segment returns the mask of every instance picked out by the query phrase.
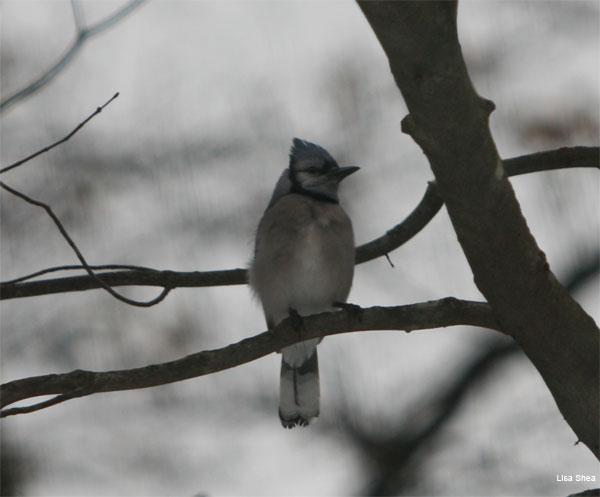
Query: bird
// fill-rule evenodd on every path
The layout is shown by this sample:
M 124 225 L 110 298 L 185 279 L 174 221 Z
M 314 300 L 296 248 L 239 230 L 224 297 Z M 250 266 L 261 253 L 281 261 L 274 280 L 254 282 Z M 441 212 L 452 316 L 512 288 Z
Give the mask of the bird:
M 280 176 L 256 232 L 254 255 L 249 268 L 248 282 L 261 304 L 270 331 L 288 316 L 297 319 L 313 314 L 332 310 L 346 302 L 352 285 L 355 261 L 354 235 L 351 220 L 339 203 L 338 188 L 342 180 L 361 168 L 354 166 L 340 167 L 334 158 L 322 146 L 294 137 L 289 156 L 289 165 Z M 317 345 L 323 338 L 306 340 L 282 349 L 280 380 L 279 418 L 283 427 L 307 426 L 318 417 L 320 408 L 320 393 Z

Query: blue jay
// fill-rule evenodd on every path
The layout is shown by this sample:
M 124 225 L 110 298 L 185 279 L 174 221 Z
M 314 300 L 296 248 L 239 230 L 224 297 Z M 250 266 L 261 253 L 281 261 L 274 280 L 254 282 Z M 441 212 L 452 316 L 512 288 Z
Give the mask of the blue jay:
M 261 302 L 269 330 L 290 315 L 297 317 L 333 310 L 334 304 L 346 302 L 352 283 L 355 259 L 354 237 L 351 221 L 338 202 L 338 186 L 343 179 L 358 170 L 358 167 L 340 167 L 327 151 L 314 143 L 294 138 L 290 153 L 289 167 L 280 176 L 270 201 L 257 229 L 254 257 L 249 270 L 249 283 Z M 279 416 L 284 427 L 305 426 L 319 415 L 320 388 L 316 346 L 322 339 L 311 339 L 282 349 Z

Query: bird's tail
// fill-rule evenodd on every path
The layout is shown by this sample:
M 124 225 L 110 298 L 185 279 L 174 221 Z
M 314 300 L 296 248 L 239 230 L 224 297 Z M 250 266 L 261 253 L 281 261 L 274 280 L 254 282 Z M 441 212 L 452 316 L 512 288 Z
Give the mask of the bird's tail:
M 279 414 L 282 424 L 285 428 L 292 428 L 296 426 L 306 426 L 319 415 L 320 388 L 319 383 L 318 357 L 315 343 L 307 341 L 283 349 L 280 383 L 280 393 Z

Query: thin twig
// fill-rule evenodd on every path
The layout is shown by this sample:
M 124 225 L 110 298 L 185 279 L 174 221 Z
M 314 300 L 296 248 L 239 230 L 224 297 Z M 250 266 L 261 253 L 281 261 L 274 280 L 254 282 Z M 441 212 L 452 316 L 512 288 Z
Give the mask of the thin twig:
M 33 205 L 43 208 L 51 218 L 82 264 L 89 276 L 111 295 L 121 301 L 130 305 L 142 307 L 149 307 L 157 304 L 163 300 L 173 288 L 164 285 L 163 291 L 155 298 L 149 301 L 139 301 L 125 297 L 117 292 L 96 275 L 85 259 L 75 243 L 69 235 L 59 219 L 54 213 L 49 205 L 34 199 L 10 187 L 3 182 L 0 182 L 0 186 L 10 193 Z M 61 144 L 67 141 L 79 131 L 88 122 L 99 113 L 116 98 L 120 94 L 117 92 L 116 94 L 78 125 L 65 137 L 49 146 L 42 149 L 35 153 L 0 170 L 0 174 L 23 164 Z M 33 274 L 38 275 L 51 271 L 43 270 Z M 17 279 L 17 281 L 22 281 L 32 276 Z M 77 11 L 74 10 L 75 15 L 77 19 Z
M 64 227 L 49 205 L 37 200 L 33 199 L 22 193 L 12 188 L 0 181 L 0 187 L 12 194 L 33 205 L 43 208 L 51 218 L 82 264 L 89 275 L 103 288 L 114 297 L 121 301 L 130 305 L 142 307 L 150 307 L 162 301 L 170 292 L 171 288 L 165 287 L 159 296 L 149 301 L 137 301 L 123 296 L 114 290 L 97 276 L 90 267 L 75 243 L 69 235 Z
M 98 34 L 108 28 L 111 27 L 123 19 L 147 0 L 132 0 L 132 1 L 113 14 L 112 14 L 105 19 L 85 29 L 85 37 L 89 38 Z
M 96 276 L 112 287 L 123 286 L 147 286 L 177 288 L 194 288 L 220 286 L 227 286 L 247 284 L 247 270 L 241 268 L 216 271 L 201 271 L 182 272 L 167 270 L 143 270 L 103 272 Z M 87 275 L 67 277 L 10 284 L 0 284 L 0 300 L 46 295 L 76 291 L 82 291 L 101 288 L 98 283 Z
M 411 476 L 421 476 L 418 456 L 422 456 L 424 447 L 429 449 L 453 415 L 459 411 L 462 404 L 474 388 L 490 378 L 490 371 L 521 351 L 515 341 L 498 340 L 490 343 L 480 356 L 471 361 L 456 375 L 447 377 L 456 378 L 450 387 L 445 381 L 439 392 L 426 392 L 422 397 L 428 401 L 421 403 L 418 411 L 410 408 L 398 413 L 394 424 L 387 423 L 385 437 L 379 437 L 371 433 L 369 429 L 358 420 L 340 416 L 338 429 L 342 430 L 349 440 L 366 458 L 376 462 L 378 470 L 369 477 L 368 487 L 362 491 L 360 495 L 411 495 L 411 487 L 405 488 L 401 484 L 408 481 L 404 477 L 409 470 Z M 415 412 L 427 414 L 415 417 Z M 414 400 L 409 406 L 415 406 Z
M 81 265 L 65 265 L 61 266 L 57 266 L 44 269 L 14 279 L 1 282 L 0 285 L 8 285 L 17 283 L 32 279 L 49 273 L 64 271 L 85 270 L 85 266 Z M 103 265 L 89 265 L 87 266 L 95 271 L 116 270 L 148 271 L 157 271 L 154 269 L 141 266 L 131 265 L 109 264 Z
M 87 28 L 83 27 L 81 18 L 74 8 L 74 13 L 77 32 L 75 39 L 64 55 L 50 68 L 37 79 L 25 87 L 0 102 L 0 113 L 19 101 L 31 95 L 48 83 L 68 64 L 82 47 L 87 40 L 119 22 L 121 20 L 142 4 L 146 0 L 134 0 L 123 7 L 103 20 Z
M 489 381 L 498 377 L 489 373 L 506 359 L 515 356 L 524 357 L 519 345 L 512 340 L 494 339 L 481 348 L 465 365 L 463 360 L 455 373 L 447 376 L 454 379 L 450 385 L 445 382 L 437 392 L 424 392 L 422 404 L 417 402 L 417 412 L 428 412 L 427 416 L 415 418 L 415 403 L 410 403 L 413 407 L 398 413 L 394 422 L 388 424 L 385 438 L 380 438 L 370 433 L 366 424 L 361 422 L 360 418 L 350 421 L 341 417 L 341 428 L 346 431 L 351 443 L 357 444 L 368 456 L 372 456 L 383 470 L 372 476 L 369 488 L 362 492 L 363 495 L 395 495 L 410 494 L 412 489 L 397 486 L 398 481 L 397 476 L 408 470 L 419 478 L 419 468 L 424 469 L 420 458 L 427 457 L 424 450 L 431 451 L 439 436 L 453 415 L 457 413 L 471 390 L 483 381 Z M 598 263 L 600 254 L 596 253 L 585 260 L 578 260 L 562 280 L 564 286 L 573 294 L 581 289 L 589 277 L 596 276 L 600 270 Z M 338 411 L 343 412 L 349 406 L 339 406 Z M 413 420 L 407 426 L 406 420 Z
M 34 412 L 78 397 L 86 395 L 87 394 L 72 392 L 74 393 L 61 394 L 45 401 L 26 406 L 6 409 L 0 412 L 0 418 L 14 415 Z
M 85 24 L 81 7 L 79 0 L 71 0 L 71 4 L 74 21 L 75 25 L 78 35 L 85 30 Z
M 360 264 L 382 256 L 388 256 L 390 252 L 402 245 L 412 238 L 424 228 L 439 211 L 443 205 L 443 201 L 438 194 L 436 185 L 432 181 L 428 186 L 420 202 L 410 214 L 400 223 L 388 231 L 382 236 L 356 248 L 356 264 Z
M 101 277 L 110 286 L 139 286 L 200 287 L 247 284 L 247 272 L 243 269 L 232 269 L 219 271 L 193 272 L 161 271 L 148 269 L 147 271 L 127 271 L 103 273 Z M 363 263 L 392 252 L 417 234 L 435 215 L 444 203 L 437 193 L 436 184 L 432 182 L 428 186 L 423 197 L 417 206 L 409 216 L 382 236 L 358 247 L 356 253 L 356 264 Z M 506 172 L 509 176 L 513 176 L 538 171 L 577 167 L 599 168 L 598 154 L 600 149 L 596 147 L 572 147 L 536 153 L 504 160 Z M 6 282 L 0 284 L 0 300 L 95 289 L 100 287 L 96 280 L 84 275 L 52 279 L 29 282 Z
M 119 96 L 119 92 L 117 92 L 105 103 L 99 107 L 83 121 L 76 126 L 68 135 L 52 144 L 39 150 L 27 157 L 1 169 L 0 170 L 0 174 L 4 173 L 19 166 L 48 151 L 67 141 L 89 122 L 94 117 L 100 113 L 103 109 Z

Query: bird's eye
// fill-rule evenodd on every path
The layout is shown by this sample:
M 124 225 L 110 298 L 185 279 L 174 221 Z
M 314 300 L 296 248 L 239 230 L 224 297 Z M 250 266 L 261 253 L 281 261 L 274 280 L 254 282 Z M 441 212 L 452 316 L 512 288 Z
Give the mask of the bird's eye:
M 319 168 L 315 166 L 310 166 L 306 171 L 313 174 L 316 174 L 320 172 L 320 168 Z

